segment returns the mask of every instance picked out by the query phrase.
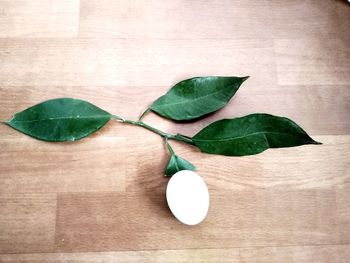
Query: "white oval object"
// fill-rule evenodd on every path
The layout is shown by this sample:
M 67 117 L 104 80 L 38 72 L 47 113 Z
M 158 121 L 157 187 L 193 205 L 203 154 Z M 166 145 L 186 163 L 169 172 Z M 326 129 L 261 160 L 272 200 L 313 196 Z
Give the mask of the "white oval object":
M 194 225 L 198 224 L 204 220 L 208 212 L 209 206 L 209 194 L 208 189 L 203 179 L 196 173 L 192 171 L 187 170 L 183 170 L 174 174 L 169 181 L 167 186 L 166 193 L 167 202 L 170 209 L 174 216 L 180 221 L 185 224 L 190 225 Z

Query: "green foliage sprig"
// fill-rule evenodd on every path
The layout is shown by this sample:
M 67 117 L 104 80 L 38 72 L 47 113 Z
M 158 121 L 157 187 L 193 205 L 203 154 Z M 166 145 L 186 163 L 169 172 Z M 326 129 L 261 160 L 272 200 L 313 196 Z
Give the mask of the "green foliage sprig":
M 307 144 L 321 144 L 313 140 L 299 125 L 287 118 L 261 113 L 257 113 L 238 118 L 218 120 L 204 128 L 192 137 L 180 134 L 170 134 L 159 130 L 142 121 L 143 117 L 151 111 L 171 120 L 176 121 L 194 121 L 220 109 L 224 107 L 234 95 L 242 84 L 249 77 L 213 77 L 196 77 L 179 82 L 165 94 L 152 103 L 150 107 L 144 111 L 138 121 L 133 121 L 110 113 L 86 101 L 69 98 L 61 98 L 45 101 L 16 114 L 10 120 L 5 123 L 19 131 L 37 139 L 53 142 L 72 141 L 79 140 L 95 132 L 101 128 L 109 121 L 113 119 L 123 123 L 139 126 L 149 130 L 163 137 L 170 153 L 170 158 L 165 171 L 165 175 L 170 176 L 181 170 L 192 170 L 196 169 L 191 163 L 176 155 L 167 140 L 175 140 L 192 145 L 209 154 L 217 154 L 229 156 L 242 156 L 256 154 L 271 148 L 289 147 Z

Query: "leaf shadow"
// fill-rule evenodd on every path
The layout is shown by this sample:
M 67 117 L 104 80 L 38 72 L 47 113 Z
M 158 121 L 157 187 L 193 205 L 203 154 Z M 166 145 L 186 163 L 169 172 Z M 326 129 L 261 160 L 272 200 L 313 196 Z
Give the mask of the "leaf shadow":
M 349 6 L 349 1 L 345 0 L 336 0 L 336 2 L 340 2 L 344 4 L 345 5 Z
M 138 176 L 137 181 L 137 189 L 141 189 L 142 195 L 147 201 L 146 203 L 152 206 L 157 208 L 161 215 L 168 217 L 170 212 L 166 199 L 166 187 L 169 179 L 163 175 L 163 171 L 166 164 L 168 162 L 169 156 L 168 154 L 163 154 L 161 159 L 155 160 L 155 162 L 143 163 L 140 167 L 138 164 L 137 171 Z

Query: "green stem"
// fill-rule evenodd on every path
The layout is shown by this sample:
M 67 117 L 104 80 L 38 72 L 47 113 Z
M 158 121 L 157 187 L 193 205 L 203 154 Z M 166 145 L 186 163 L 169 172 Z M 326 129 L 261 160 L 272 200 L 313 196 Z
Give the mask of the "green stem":
M 194 143 L 190 137 L 184 135 L 178 134 L 174 134 L 176 135 L 170 135 L 172 136 L 167 138 L 170 139 L 171 139 L 179 141 L 192 145 L 194 145 Z
M 165 143 L 167 147 L 167 148 L 172 156 L 173 155 L 175 154 L 175 153 L 171 146 L 168 142 L 168 140 L 169 139 L 165 138 Z
M 113 118 L 119 121 L 124 122 L 125 120 L 126 119 L 118 115 L 112 115 Z
M 114 118 L 121 122 L 133 125 L 142 127 L 157 134 L 166 139 L 170 139 L 180 141 L 189 144 L 193 145 L 194 144 L 191 138 L 180 134 L 171 134 L 164 132 L 145 123 L 141 121 L 134 121 L 122 118 L 122 117 L 115 115 L 113 115 Z
M 141 115 L 139 118 L 138 122 L 139 120 L 139 122 L 142 121 L 142 120 L 147 113 L 150 112 L 151 108 L 147 108 Z

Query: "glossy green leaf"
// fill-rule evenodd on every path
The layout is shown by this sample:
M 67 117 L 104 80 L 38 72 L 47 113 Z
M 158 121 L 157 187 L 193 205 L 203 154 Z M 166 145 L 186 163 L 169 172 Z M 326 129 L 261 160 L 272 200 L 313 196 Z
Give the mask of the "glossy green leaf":
M 61 98 L 57 99 L 52 99 L 36 105 L 14 115 L 12 119 L 6 122 L 10 126 L 25 134 L 38 139 L 46 141 L 51 141 L 55 142 L 62 141 L 74 141 L 85 137 L 101 128 L 112 118 L 111 114 L 99 108 L 88 102 L 81 100 L 69 98 Z
M 275 116 L 267 114 L 252 114 L 244 117 L 233 119 L 225 119 L 214 122 L 197 133 L 192 139 L 194 143 L 201 151 L 212 154 L 218 154 L 230 156 L 240 156 L 256 154 L 264 151 L 269 148 L 289 147 L 307 144 L 320 144 L 312 139 L 305 131 L 294 122 L 288 118 Z
M 151 110 L 166 118 L 179 121 L 195 119 L 218 110 L 224 107 L 234 95 L 241 85 L 248 77 L 197 77 L 185 80 L 178 83 L 173 87 L 164 95 L 157 99 L 150 107 Z
M 171 176 L 175 174 L 177 172 L 183 170 L 195 170 L 196 168 L 196 167 L 186 160 L 174 154 L 172 154 L 166 168 L 165 173 L 166 176 Z

